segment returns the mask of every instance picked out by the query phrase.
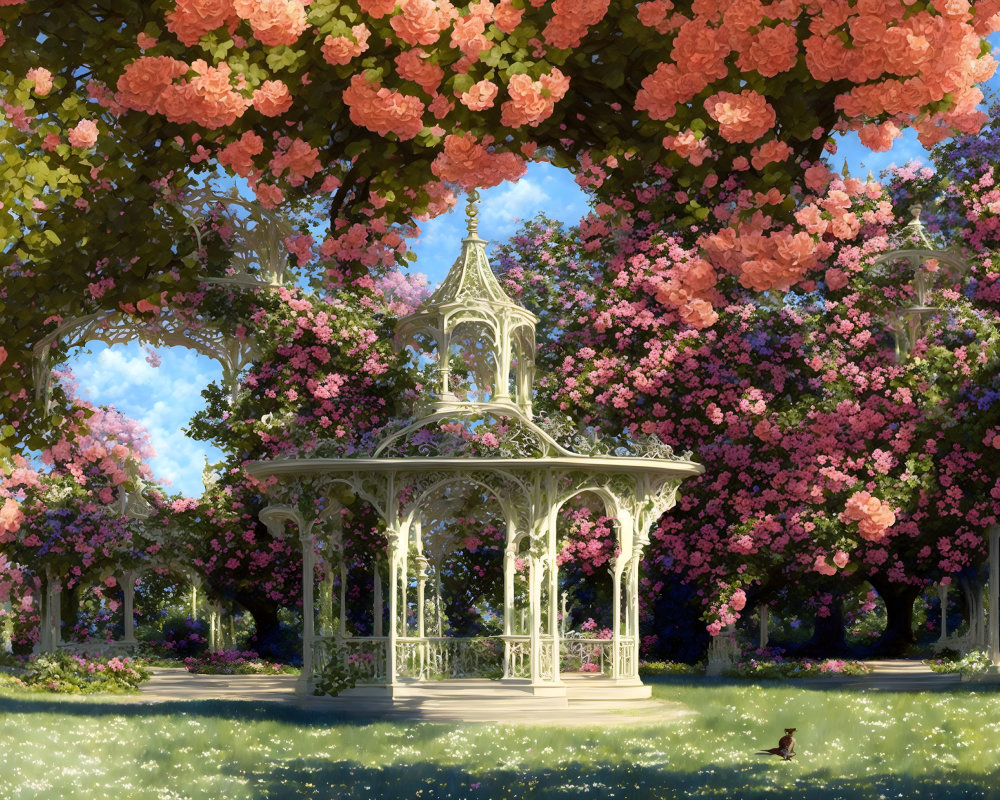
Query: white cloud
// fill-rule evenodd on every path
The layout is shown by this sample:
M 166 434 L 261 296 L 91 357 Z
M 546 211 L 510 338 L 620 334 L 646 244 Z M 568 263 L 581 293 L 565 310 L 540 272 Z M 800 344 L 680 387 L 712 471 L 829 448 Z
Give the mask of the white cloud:
M 480 214 L 480 229 L 483 235 L 493 240 L 509 237 L 520 223 L 532 217 L 541 210 L 551 199 L 539 183 L 526 177 L 513 184 L 508 184 L 485 193 Z
M 834 137 L 838 144 L 838 154 L 829 158 L 830 164 L 840 170 L 845 160 L 853 177 L 865 178 L 870 170 L 874 178 L 878 179 L 881 172 L 892 165 L 901 166 L 915 159 L 929 165 L 929 152 L 918 142 L 916 132 L 912 129 L 905 129 L 899 137 L 894 141 L 893 146 L 889 151 L 879 153 L 870 150 L 861 144 L 855 133 Z
M 110 405 L 143 424 L 149 432 L 157 457 L 150 462 L 155 476 L 171 481 L 171 490 L 197 496 L 202 492 L 201 474 L 206 454 L 212 463 L 223 458 L 220 452 L 204 443 L 188 439 L 182 430 L 196 412 L 203 408 L 204 402 L 199 393 L 210 383 L 221 378 L 221 367 L 214 361 L 184 348 L 158 348 L 161 365 L 155 368 L 146 361 L 145 351 L 137 344 L 110 348 L 96 344 L 89 353 L 82 352 L 69 360 L 82 396 L 96 405 Z
M 495 244 L 503 243 L 513 235 L 521 224 L 541 212 L 570 225 L 575 224 L 588 210 L 587 197 L 575 183 L 569 171 L 546 164 L 529 164 L 527 175 L 515 183 L 507 183 L 481 191 L 479 231 L 483 238 Z M 454 208 L 447 213 L 420 225 L 421 235 L 412 245 L 418 258 L 413 268 L 427 274 L 432 284 L 440 283 L 457 257 L 466 228 L 465 217 L 466 198 L 462 195 Z

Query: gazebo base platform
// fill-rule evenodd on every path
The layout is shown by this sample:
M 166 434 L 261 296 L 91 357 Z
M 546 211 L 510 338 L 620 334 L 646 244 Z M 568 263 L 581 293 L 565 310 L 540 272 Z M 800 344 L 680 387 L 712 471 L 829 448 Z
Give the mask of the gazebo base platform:
M 575 673 L 563 673 L 559 684 L 533 684 L 527 679 L 493 680 L 476 678 L 433 681 L 401 681 L 394 685 L 377 685 L 359 686 L 341 693 L 339 697 L 347 701 L 353 698 L 368 700 L 383 700 L 398 703 L 412 701 L 434 701 L 464 703 L 475 705 L 482 703 L 523 704 L 525 708 L 535 707 L 540 703 L 554 707 L 566 707 L 571 702 L 624 702 L 650 699 L 652 689 L 636 679 L 616 680 L 604 676 Z

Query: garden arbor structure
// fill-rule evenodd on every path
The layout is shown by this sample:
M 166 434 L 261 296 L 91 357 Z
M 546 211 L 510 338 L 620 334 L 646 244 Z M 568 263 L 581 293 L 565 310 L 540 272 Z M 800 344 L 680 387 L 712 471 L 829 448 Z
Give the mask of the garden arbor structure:
M 428 678 L 495 677 L 538 695 L 566 696 L 560 668 L 571 663 L 578 671 L 581 660 L 635 697 L 645 693 L 638 675 L 639 631 L 639 569 L 649 530 L 674 503 L 680 482 L 704 469 L 653 437 L 638 441 L 624 434 L 615 437 L 613 453 L 594 436 L 583 436 L 569 421 L 535 420 L 532 413 L 532 377 L 536 318 L 507 295 L 490 269 L 473 199 L 468 206 L 468 232 L 459 257 L 441 286 L 416 312 L 397 323 L 397 347 L 412 347 L 420 363 L 436 375 L 414 418 L 390 423 L 379 441 L 339 458 L 280 459 L 250 464 L 247 471 L 267 489 L 269 504 L 259 515 L 274 535 L 283 535 L 285 522 L 295 522 L 303 549 L 304 668 L 299 690 L 310 691 L 315 676 L 337 658 L 349 663 L 360 680 L 386 687 L 390 694 Z M 612 638 L 575 641 L 575 650 L 560 635 L 557 521 L 561 507 L 582 493 L 598 497 L 615 526 L 615 557 L 610 561 Z M 502 596 L 487 612 L 502 619 L 502 632 L 492 637 L 451 637 L 442 619 L 440 585 L 445 560 L 455 557 L 469 531 L 468 510 L 498 509 L 502 534 Z M 388 591 L 388 625 L 383 625 L 382 571 L 375 569 L 373 636 L 354 636 L 346 629 L 346 586 L 360 579 L 346 568 L 342 524 L 344 507 L 356 498 L 372 506 L 387 537 L 384 569 Z M 327 576 L 340 571 L 339 631 L 314 629 L 315 554 L 325 558 Z M 466 520 L 460 532 L 453 529 L 458 518 Z

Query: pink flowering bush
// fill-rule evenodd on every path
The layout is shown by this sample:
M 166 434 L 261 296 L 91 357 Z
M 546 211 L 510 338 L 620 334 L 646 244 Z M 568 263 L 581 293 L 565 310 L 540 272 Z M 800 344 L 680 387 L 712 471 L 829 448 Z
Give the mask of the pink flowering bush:
M 131 693 L 137 691 L 140 684 L 149 679 L 150 674 L 142 665 L 129 658 L 110 657 L 112 658 L 96 657 L 59 652 L 40 655 L 26 661 L 21 679 L 27 687 L 51 692 L 79 694 L 102 693 Z
M 254 651 L 221 650 L 215 652 L 211 652 L 199 657 L 189 657 L 184 659 L 185 668 L 191 673 L 205 674 L 288 674 L 296 670 L 284 664 L 274 663 L 261 659 L 258 653 Z

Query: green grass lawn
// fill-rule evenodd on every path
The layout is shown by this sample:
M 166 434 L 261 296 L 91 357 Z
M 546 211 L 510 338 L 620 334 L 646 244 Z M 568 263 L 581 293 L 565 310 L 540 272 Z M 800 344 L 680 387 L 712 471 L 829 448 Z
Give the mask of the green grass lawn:
M 665 678 L 655 685 L 656 696 L 681 702 L 697 712 L 673 723 L 594 729 L 461 724 L 358 723 L 333 720 L 320 714 L 253 703 L 209 702 L 128 707 L 101 699 L 3 693 L 0 697 L 0 798 L 131 798 L 239 800 L 243 798 L 454 798 L 729 798 L 1000 798 L 1000 690 L 986 687 L 939 693 L 862 693 L 772 685 L 687 683 Z M 798 758 L 790 762 L 753 754 L 760 748 L 774 746 L 784 727 L 797 727 Z

